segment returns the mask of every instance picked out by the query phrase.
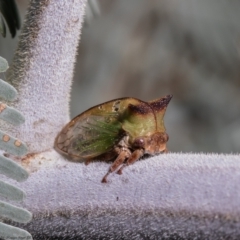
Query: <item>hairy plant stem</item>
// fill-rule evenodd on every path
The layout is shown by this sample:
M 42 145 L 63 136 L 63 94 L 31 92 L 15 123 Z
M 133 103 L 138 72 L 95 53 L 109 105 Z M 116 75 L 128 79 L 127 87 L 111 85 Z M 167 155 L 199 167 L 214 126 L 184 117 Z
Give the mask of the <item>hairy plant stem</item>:
M 24 114 L 26 120 L 24 124 L 16 128 L 3 123 L 5 130 L 14 136 L 24 141 L 28 146 L 30 152 L 42 152 L 53 147 L 55 137 L 62 127 L 69 119 L 69 98 L 78 44 L 85 10 L 86 0 L 63 0 L 59 1 L 49 0 L 31 0 L 17 49 L 14 56 L 13 62 L 8 74 L 7 79 L 18 91 L 19 94 L 17 99 L 12 105 Z

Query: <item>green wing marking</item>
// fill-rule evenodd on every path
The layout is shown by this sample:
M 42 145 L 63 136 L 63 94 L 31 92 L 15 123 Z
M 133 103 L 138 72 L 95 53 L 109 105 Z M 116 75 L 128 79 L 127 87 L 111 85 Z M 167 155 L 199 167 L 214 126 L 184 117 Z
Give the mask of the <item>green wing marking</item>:
M 111 122 L 105 122 L 102 120 L 98 120 L 94 119 L 93 122 L 86 124 L 86 126 L 82 126 L 83 132 L 84 130 L 84 135 L 81 135 L 74 143 L 72 147 L 73 147 L 74 151 L 81 152 L 81 156 L 84 157 L 94 157 L 106 152 L 112 149 L 113 146 L 120 140 L 122 136 L 121 131 L 121 124 L 118 120 Z

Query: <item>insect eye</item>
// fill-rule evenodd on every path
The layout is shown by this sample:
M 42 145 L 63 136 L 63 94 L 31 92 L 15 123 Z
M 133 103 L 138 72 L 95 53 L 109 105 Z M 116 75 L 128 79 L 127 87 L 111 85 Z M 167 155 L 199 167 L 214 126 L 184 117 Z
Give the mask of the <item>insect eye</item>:
M 134 140 L 133 146 L 137 148 L 143 148 L 145 144 L 143 143 L 145 143 L 143 138 L 138 138 Z

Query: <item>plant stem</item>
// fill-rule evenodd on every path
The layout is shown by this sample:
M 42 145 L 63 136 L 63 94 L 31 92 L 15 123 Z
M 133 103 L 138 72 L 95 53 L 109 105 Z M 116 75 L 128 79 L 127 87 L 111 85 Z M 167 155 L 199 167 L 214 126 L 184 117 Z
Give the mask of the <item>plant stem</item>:
M 13 102 L 13 106 L 23 113 L 26 120 L 24 124 L 15 128 L 4 123 L 5 131 L 22 140 L 27 144 L 30 152 L 41 152 L 46 150 L 52 148 L 56 136 L 63 126 L 69 119 L 69 97 L 71 88 L 74 66 L 84 14 L 86 0 L 63 0 L 59 1 L 49 0 L 31 0 L 17 49 L 14 56 L 13 62 L 8 74 L 7 79 L 18 91 L 19 94 L 17 100 Z

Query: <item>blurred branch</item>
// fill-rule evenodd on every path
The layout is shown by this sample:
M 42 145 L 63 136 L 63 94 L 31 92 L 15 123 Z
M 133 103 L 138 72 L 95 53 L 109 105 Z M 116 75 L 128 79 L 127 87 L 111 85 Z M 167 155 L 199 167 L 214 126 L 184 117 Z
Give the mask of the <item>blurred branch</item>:
M 100 8 L 98 0 L 88 0 L 88 3 L 86 9 L 86 18 L 84 23 L 87 25 L 89 25 L 92 20 L 100 15 Z

